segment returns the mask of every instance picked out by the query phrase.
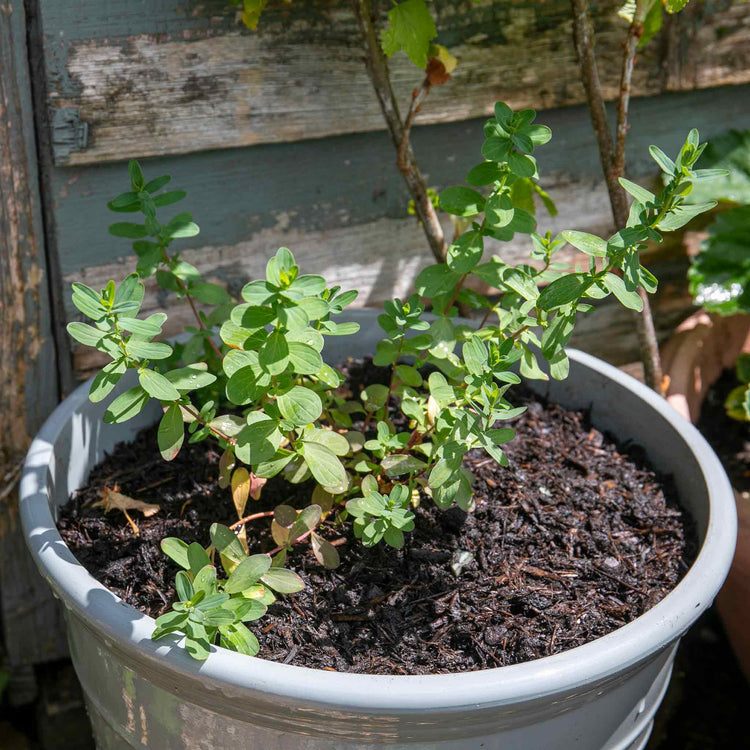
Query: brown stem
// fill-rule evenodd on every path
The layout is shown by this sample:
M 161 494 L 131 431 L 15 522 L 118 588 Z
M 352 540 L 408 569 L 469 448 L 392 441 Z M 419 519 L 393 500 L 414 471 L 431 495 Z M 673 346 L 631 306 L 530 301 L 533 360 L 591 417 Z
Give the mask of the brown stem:
M 291 544 L 293 545 L 309 537 L 313 533 L 314 529 L 311 529 L 306 532 L 293 540 Z M 287 546 L 285 545 L 279 546 L 271 550 L 268 554 L 271 556 L 279 552 Z
M 197 421 L 201 424 L 206 427 L 217 436 L 225 440 L 231 444 L 236 444 L 236 438 L 228 436 L 220 430 L 210 426 L 191 406 L 180 404 L 181 408 L 190 414 Z
M 447 252 L 447 247 L 442 228 L 427 191 L 424 179 L 419 168 L 410 143 L 409 133 L 402 120 L 390 79 L 387 63 L 383 53 L 374 23 L 371 0 L 352 0 L 353 8 L 360 28 L 367 69 L 397 154 L 397 163 L 415 205 L 415 210 L 434 256 L 438 262 L 444 262 Z
M 181 292 L 187 298 L 195 318 L 201 330 L 206 331 L 208 330 L 199 314 L 195 305 L 193 297 L 189 293 L 186 286 L 182 280 L 175 276 Z M 223 355 L 210 335 L 207 338 L 210 345 L 219 358 L 223 360 Z M 168 264 L 170 263 L 170 259 L 165 247 L 162 247 L 162 253 L 164 262 Z
M 594 48 L 594 40 L 588 10 L 588 0 L 572 0 L 574 40 L 581 70 L 581 76 L 587 99 L 609 196 L 613 217 L 618 228 L 626 226 L 629 213 L 627 196 L 617 178 L 624 176 L 625 145 L 628 128 L 627 117 L 630 98 L 632 76 L 638 40 L 642 32 L 643 4 L 639 1 L 625 44 L 620 90 L 618 102 L 617 146 L 613 142 L 603 99 Z M 641 358 L 644 366 L 644 381 L 653 389 L 663 394 L 663 378 L 657 338 L 648 296 L 644 289 L 639 288 L 638 292 L 644 305 L 642 311 L 634 314 Z
M 413 91 L 412 95 L 412 99 L 404 126 L 401 142 L 398 151 L 398 155 L 397 162 L 399 166 L 407 163 L 407 152 L 410 142 L 410 134 L 415 118 L 421 107 L 422 102 L 432 88 L 428 77 L 425 77 L 421 87 Z
M 617 109 L 616 141 L 615 152 L 613 159 L 613 170 L 617 176 L 625 176 L 625 149 L 628 130 L 628 114 L 632 85 L 632 78 L 636 57 L 637 46 L 643 32 L 642 17 L 642 2 L 637 2 L 632 23 L 630 25 L 624 45 L 624 52 Z

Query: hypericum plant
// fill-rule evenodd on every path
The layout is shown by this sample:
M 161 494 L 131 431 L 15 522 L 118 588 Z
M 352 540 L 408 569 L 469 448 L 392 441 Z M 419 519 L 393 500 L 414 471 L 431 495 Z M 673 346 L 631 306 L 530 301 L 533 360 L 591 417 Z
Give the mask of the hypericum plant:
M 358 294 L 328 287 L 322 276 L 301 274 L 290 251 L 283 247 L 268 261 L 265 279 L 249 282 L 219 328 L 220 345 L 210 341 L 209 325 L 196 331 L 208 360 L 159 367 L 174 354 L 169 344 L 154 341 L 165 315 L 137 318 L 145 289 L 136 274 L 99 292 L 75 283 L 72 301 L 94 324 L 70 323 L 70 334 L 113 359 L 92 384 L 91 399 L 102 400 L 129 368 L 137 371 L 138 384 L 116 397 L 105 413 L 106 422 L 122 422 L 136 415 L 151 398 L 160 401 L 163 411 L 157 438 L 163 458 L 173 460 L 183 444 L 186 424 L 194 441 L 211 437 L 221 448 L 220 485 L 230 488 L 239 520 L 230 528 L 214 524 L 209 549 L 167 538 L 162 549 L 185 570 L 178 575 L 179 604 L 158 620 L 154 638 L 175 631 L 185 633 L 191 655 L 203 659 L 217 636 L 226 647 L 253 654 L 258 644 L 241 623 L 262 615 L 272 593 L 299 590 L 302 581 L 282 567 L 294 544 L 307 539 L 320 563 L 335 568 L 339 552 L 325 537 L 352 517 L 354 535 L 366 545 L 401 547 L 415 520 L 413 508 L 426 495 L 439 507 L 472 507 L 472 475 L 461 465 L 467 452 L 478 447 L 502 464 L 508 462 L 501 446 L 513 438 L 514 430 L 497 424 L 523 412 L 505 399 L 508 388 L 526 378 L 548 378 L 537 359 L 546 358 L 552 378 L 565 378 L 569 370 L 565 347 L 579 314 L 593 309 L 589 302 L 613 294 L 624 306 L 639 308 L 639 286 L 653 292 L 657 280 L 638 262 L 638 249 L 648 240 L 656 240 L 714 204 L 685 205 L 693 181 L 712 176 L 692 169 L 703 148 L 693 129 L 674 162 L 655 146 L 650 151 L 668 179 L 659 195 L 623 179 L 622 184 L 634 198 L 627 226 L 606 239 L 574 230 L 553 238 L 535 233 L 536 221 L 521 205 L 525 194 L 515 186 L 538 174 L 533 151 L 551 138 L 550 129 L 534 123 L 535 113 L 498 104 L 485 126 L 484 159 L 466 177 L 471 187 L 451 187 L 439 195 L 441 208 L 471 223 L 450 247 L 446 262 L 428 266 L 418 275 L 415 296 L 386 303 L 378 321 L 386 334 L 375 352 L 374 363 L 392 367 L 389 383 L 370 385 L 355 397 L 344 387 L 344 377 L 322 357 L 326 336 L 355 334 L 358 325 L 333 321 Z M 190 218 L 158 223 L 155 209 L 167 202 L 131 163 L 131 189 L 110 205 L 143 212 L 144 224 L 115 225 L 114 233 L 136 238 L 140 275 L 150 275 L 158 262 L 179 294 L 193 294 L 199 281 L 179 276 L 185 270 L 166 248 Z M 312 480 L 311 504 L 299 510 L 283 504 L 272 511 L 243 516 L 248 497 L 258 498 L 265 480 L 279 475 L 292 484 Z M 497 256 L 482 263 L 486 239 L 508 240 L 518 233 L 530 235 L 532 264 L 510 266 Z M 272 515 L 270 532 L 276 546 L 270 553 L 249 555 L 245 524 Z M 553 257 L 568 242 L 589 257 L 588 269 L 571 271 Z M 222 397 L 194 404 L 192 393 L 215 385 L 223 378 Z M 457 303 L 485 311 L 481 322 L 457 319 Z M 469 279 L 499 291 L 495 302 L 467 287 Z M 217 553 L 229 578 L 219 581 L 212 560 Z

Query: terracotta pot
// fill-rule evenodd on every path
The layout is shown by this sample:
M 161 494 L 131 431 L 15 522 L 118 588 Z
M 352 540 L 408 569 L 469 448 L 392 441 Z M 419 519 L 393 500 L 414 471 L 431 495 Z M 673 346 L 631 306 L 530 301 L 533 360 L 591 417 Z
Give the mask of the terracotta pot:
M 700 311 L 684 321 L 662 350 L 662 361 L 664 372 L 670 379 L 667 401 L 683 416 L 693 422 L 698 420 L 703 401 L 709 389 L 725 369 L 732 368 L 741 353 L 750 351 L 750 315 L 723 317 Z M 738 518 L 738 537 L 735 557 L 727 580 L 717 599 L 718 609 L 728 637 L 746 678 L 750 681 L 750 493 L 741 493 L 735 490 Z

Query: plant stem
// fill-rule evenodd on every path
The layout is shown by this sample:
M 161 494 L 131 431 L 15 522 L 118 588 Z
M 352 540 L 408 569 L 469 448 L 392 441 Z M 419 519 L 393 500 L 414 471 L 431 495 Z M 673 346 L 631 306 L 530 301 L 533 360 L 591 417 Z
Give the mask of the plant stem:
M 188 301 L 200 329 L 204 331 L 208 331 L 196 308 L 193 297 L 189 293 L 185 284 L 179 277 L 175 276 L 181 291 Z M 206 337 L 211 347 L 221 360 L 224 356 L 210 335 Z M 171 261 L 165 246 L 162 243 L 161 247 L 164 262 L 168 265 Z
M 275 511 L 267 511 L 265 512 L 260 512 L 252 514 L 242 518 L 233 524 L 228 527 L 233 530 L 250 522 L 261 518 L 273 516 Z
M 397 164 L 413 200 L 416 212 L 432 252 L 438 262 L 444 262 L 447 252 L 447 247 L 442 227 L 427 192 L 425 182 L 417 163 L 409 138 L 411 123 L 407 118 L 408 127 L 405 126 L 400 114 L 397 101 L 391 83 L 387 63 L 374 24 L 371 0 L 352 0 L 352 4 L 360 28 L 367 69 L 397 154 Z M 410 112 L 412 123 L 416 113 L 417 99 L 423 98 L 418 96 L 412 99 L 414 114 Z
M 311 529 L 306 532 L 295 539 L 290 543 L 293 545 L 309 537 L 313 533 L 314 529 Z M 286 547 L 284 546 L 278 546 L 266 554 L 272 556 L 280 551 Z
M 628 128 L 627 116 L 630 98 L 632 77 L 638 40 L 642 32 L 643 4 L 639 1 L 624 47 L 624 54 L 618 103 L 617 146 L 613 142 L 603 99 L 594 48 L 594 41 L 588 9 L 588 0 L 572 0 L 574 40 L 581 70 L 581 76 L 587 99 L 609 196 L 612 213 L 617 227 L 626 227 L 629 211 L 627 196 L 617 179 L 624 176 L 625 145 Z M 647 385 L 663 395 L 663 378 L 657 338 L 648 296 L 644 289 L 639 286 L 638 293 L 643 303 L 643 311 L 634 314 L 641 358 L 644 366 L 644 378 Z
M 228 436 L 221 431 L 209 425 L 192 406 L 177 403 L 179 406 L 195 418 L 194 419 L 207 428 L 215 435 L 233 445 L 237 442 L 236 438 Z

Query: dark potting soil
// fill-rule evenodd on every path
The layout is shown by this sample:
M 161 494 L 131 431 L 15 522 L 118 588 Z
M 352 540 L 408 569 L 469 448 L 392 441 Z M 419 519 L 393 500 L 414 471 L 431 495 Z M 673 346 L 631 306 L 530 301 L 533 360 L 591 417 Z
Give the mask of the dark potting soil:
M 668 478 L 655 475 L 637 446 L 621 447 L 589 425 L 587 416 L 518 394 L 529 409 L 512 423 L 519 435 L 505 447 L 511 464 L 505 469 L 480 451 L 468 454 L 465 464 L 475 475 L 475 510 L 468 514 L 456 508 L 439 512 L 426 497 L 416 512 L 416 527 L 400 551 L 381 545 L 367 550 L 346 531 L 331 525 L 320 533 L 331 541 L 342 537 L 340 567 L 332 571 L 320 567 L 306 544 L 296 548 L 287 562 L 308 584 L 303 592 L 279 598 L 262 620 L 250 624 L 261 644 L 261 656 L 270 660 L 338 671 L 385 674 L 416 674 L 466 671 L 517 663 L 557 653 L 598 638 L 635 619 L 663 598 L 679 582 L 693 556 L 694 543 Z M 215 521 L 231 524 L 236 518 L 228 493 L 217 486 L 219 454 L 209 441 L 184 447 L 173 463 L 163 462 L 156 449 L 155 428 L 141 432 L 133 443 L 122 443 L 91 472 L 88 485 L 76 493 L 60 513 L 59 527 L 62 537 L 89 572 L 129 604 L 154 617 L 170 609 L 176 567 L 159 550 L 159 540 L 168 535 L 207 545 L 209 525 Z M 140 532 L 136 536 L 121 511 L 93 507 L 103 489 L 116 487 L 125 495 L 161 506 L 150 519 L 131 512 Z M 309 502 L 310 487 L 271 479 L 251 512 L 271 509 L 282 502 L 302 507 Z M 349 362 L 345 368 L 353 392 L 369 382 L 386 380 L 388 372 L 369 363 Z M 272 548 L 267 518 L 247 526 L 252 553 Z M 461 551 L 473 557 L 457 576 L 450 566 Z

